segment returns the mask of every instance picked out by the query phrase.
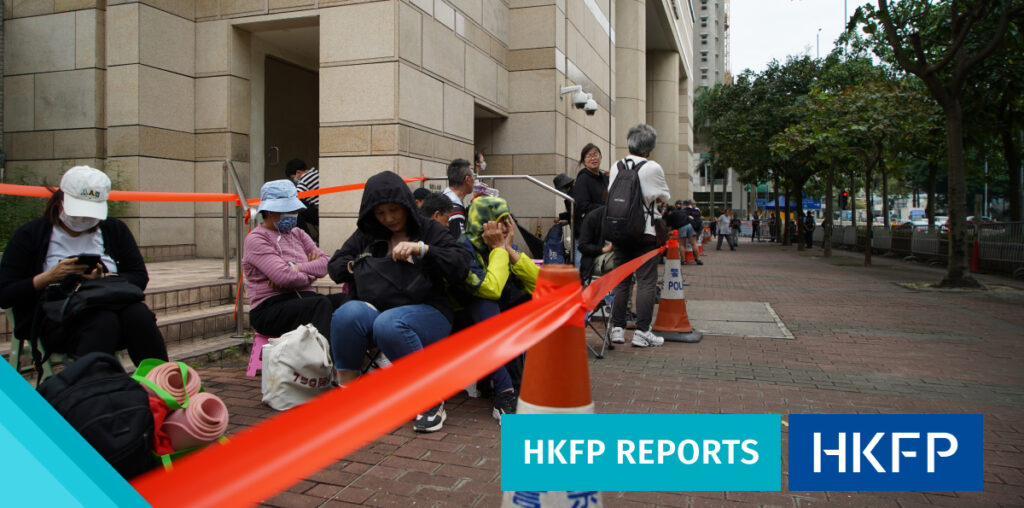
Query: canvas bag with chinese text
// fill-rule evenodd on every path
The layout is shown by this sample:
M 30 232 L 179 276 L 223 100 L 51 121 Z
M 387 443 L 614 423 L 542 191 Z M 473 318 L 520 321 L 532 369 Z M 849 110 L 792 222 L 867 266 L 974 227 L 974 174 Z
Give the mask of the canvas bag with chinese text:
M 313 325 L 307 323 L 277 338 L 269 338 L 269 344 L 263 346 L 262 383 L 263 402 L 272 408 L 281 411 L 286 410 L 301 404 L 329 389 L 333 366 L 327 340 Z

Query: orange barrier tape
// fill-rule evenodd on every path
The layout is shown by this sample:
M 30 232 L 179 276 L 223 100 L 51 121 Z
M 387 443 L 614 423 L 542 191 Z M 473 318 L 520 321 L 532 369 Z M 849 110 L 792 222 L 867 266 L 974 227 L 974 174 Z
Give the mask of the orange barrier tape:
M 406 425 L 419 412 L 456 393 L 548 336 L 580 312 L 580 293 L 578 287 L 568 286 L 538 299 L 523 304 L 455 334 L 416 353 L 397 360 L 392 366 L 359 378 L 344 388 L 334 389 L 303 405 L 272 417 L 234 436 L 224 446 L 211 446 L 175 462 L 174 468 L 168 471 L 156 470 L 134 480 L 133 487 L 154 507 L 241 507 L 254 505 L 272 496 L 345 456 L 399 425 Z
M 180 202 L 234 202 L 238 205 L 238 198 L 235 194 L 219 193 L 169 192 L 112 190 L 108 199 L 112 201 Z M 30 197 L 49 198 L 52 194 L 48 188 L 40 186 L 33 186 L 13 184 L 0 184 L 0 195 L 8 195 Z M 301 192 L 297 195 L 302 198 L 332 193 L 359 190 L 365 188 L 365 183 L 338 186 Z M 424 176 L 403 179 L 408 183 L 425 180 Z M 257 197 L 246 201 L 250 205 L 258 205 L 260 201 Z
M 644 263 L 654 257 L 664 252 L 666 247 L 661 247 L 651 251 L 620 266 L 589 284 L 583 291 L 582 295 L 584 307 L 588 310 L 593 310 L 601 299 L 613 289 L 623 280 L 630 275 Z

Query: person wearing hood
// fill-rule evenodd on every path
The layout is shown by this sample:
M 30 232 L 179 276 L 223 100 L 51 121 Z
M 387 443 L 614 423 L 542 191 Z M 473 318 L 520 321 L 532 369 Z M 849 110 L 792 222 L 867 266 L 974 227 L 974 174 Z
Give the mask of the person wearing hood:
M 331 344 L 337 383 L 344 384 L 359 375 L 366 350 L 373 342 L 392 362 L 445 338 L 452 329 L 453 311 L 445 289 L 446 284 L 456 284 L 466 278 L 470 261 L 468 252 L 459 246 L 450 232 L 437 222 L 423 217 L 417 210 L 412 194 L 407 185 L 396 173 L 385 171 L 368 178 L 363 192 L 357 223 L 357 229 L 334 254 L 328 264 L 328 273 L 336 283 L 351 283 L 351 300 L 335 311 L 331 323 Z M 413 429 L 418 432 L 434 432 L 441 429 L 446 416 L 443 401 L 415 418 Z
M 311 237 L 303 230 L 297 227 L 297 218 L 300 211 L 307 207 L 297 198 L 297 187 L 290 180 L 275 180 L 262 185 L 258 211 L 264 219 L 245 238 L 242 265 L 245 276 L 246 292 L 250 300 L 250 322 L 257 332 L 267 336 L 279 336 L 306 323 L 312 323 L 324 337 L 330 339 L 330 323 L 334 305 L 329 297 L 315 292 L 313 282 L 327 274 L 327 255 L 317 247 Z
M 141 300 L 118 308 L 89 308 L 59 324 L 41 315 L 38 326 L 33 326 L 44 293 L 50 286 L 106 277 L 120 277 L 144 291 L 148 283 L 148 274 L 142 255 L 130 230 L 124 222 L 108 216 L 107 202 L 112 184 L 106 174 L 90 166 L 75 166 L 64 172 L 59 189 L 53 189 L 42 216 L 23 225 L 14 232 L 7 244 L 0 262 L 0 307 L 12 308 L 14 317 L 14 335 L 24 340 L 37 333 L 47 353 L 65 353 L 72 357 L 79 357 L 92 352 L 112 353 L 125 348 L 136 365 L 146 358 L 168 359 L 165 344 L 153 313 Z M 94 260 L 85 263 L 86 254 Z
M 467 213 L 467 227 L 458 242 L 471 257 L 470 269 L 462 288 L 468 295 L 466 309 L 471 323 L 477 323 L 490 318 L 528 299 L 536 285 L 539 269 L 528 256 L 520 254 L 513 244 L 515 228 L 506 200 L 482 195 L 472 202 Z M 493 403 L 492 416 L 500 422 L 502 414 L 515 414 L 516 400 L 512 379 L 505 368 L 501 367 L 491 375 L 495 395 Z

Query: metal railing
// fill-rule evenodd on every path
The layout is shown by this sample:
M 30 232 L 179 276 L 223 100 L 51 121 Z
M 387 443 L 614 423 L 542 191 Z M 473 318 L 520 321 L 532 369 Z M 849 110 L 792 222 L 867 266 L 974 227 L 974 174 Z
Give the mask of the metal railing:
M 492 184 L 494 180 L 523 180 L 528 181 L 536 185 L 557 196 L 569 201 L 570 205 L 569 213 L 570 215 L 570 224 L 572 224 L 572 218 L 574 214 L 574 209 L 575 203 L 574 198 L 541 181 L 534 177 L 529 175 L 497 175 L 479 176 L 478 174 L 477 179 L 490 179 Z M 576 245 L 575 232 L 571 237 L 571 249 L 570 256 L 575 256 Z M 447 181 L 447 177 L 425 177 L 423 181 L 436 181 L 440 180 Z M 520 214 L 514 214 L 521 217 L 529 217 L 531 216 Z M 559 213 L 556 209 L 555 216 Z
M 244 335 L 243 318 L 243 297 L 242 293 L 243 281 L 242 259 L 244 242 L 249 229 L 245 223 L 246 216 L 250 216 L 250 207 L 236 169 L 232 160 L 226 159 L 223 165 L 224 176 L 223 181 L 223 188 L 225 193 L 229 193 L 229 179 L 233 184 L 234 190 L 240 205 L 235 207 L 236 217 L 236 266 L 237 282 L 235 308 L 235 317 L 236 325 L 235 336 L 240 337 Z M 223 217 L 222 222 L 223 230 L 224 278 L 230 278 L 229 262 L 230 252 L 229 214 L 228 209 L 232 204 L 226 201 L 223 205 Z
M 967 234 L 968 252 L 969 258 L 975 255 L 975 239 L 977 239 L 977 255 L 981 271 L 994 273 L 1017 274 L 1024 272 L 1024 222 L 999 222 L 1001 223 L 968 224 Z M 910 228 L 875 226 L 872 232 L 872 249 L 881 252 L 890 252 L 902 255 L 912 255 L 922 259 L 944 261 L 948 256 L 948 231 L 916 231 Z M 834 226 L 831 238 L 833 247 L 846 247 L 863 249 L 866 244 L 867 230 L 865 226 Z M 823 238 L 815 231 L 815 242 Z

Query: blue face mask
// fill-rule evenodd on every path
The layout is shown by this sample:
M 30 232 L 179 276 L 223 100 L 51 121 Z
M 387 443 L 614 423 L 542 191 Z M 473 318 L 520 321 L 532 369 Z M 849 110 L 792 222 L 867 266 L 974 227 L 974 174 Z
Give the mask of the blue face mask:
M 297 214 L 282 214 L 278 222 L 275 223 L 275 226 L 280 234 L 288 234 L 297 224 Z

